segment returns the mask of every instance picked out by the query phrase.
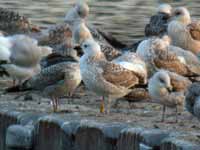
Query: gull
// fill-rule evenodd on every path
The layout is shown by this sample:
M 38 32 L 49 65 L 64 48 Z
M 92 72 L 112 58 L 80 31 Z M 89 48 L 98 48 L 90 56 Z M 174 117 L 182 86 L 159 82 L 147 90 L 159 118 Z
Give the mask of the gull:
M 20 84 L 21 83 L 25 80 L 36 74 L 40 72 L 40 60 L 45 56 L 46 56 L 52 52 L 52 48 L 44 46 L 39 46 L 36 40 L 24 35 L 16 35 L 12 36 L 7 36 L 9 37 L 0 36 L 0 61 L 4 62 L 0 65 L 1 69 L 3 68 L 5 72 L 15 80 L 13 81 L 18 80 Z
M 73 42 L 74 44 L 72 45 L 78 45 L 76 46 L 83 44 L 81 43 L 87 39 L 93 38 L 93 36 L 85 23 L 85 21 L 81 20 L 83 21 L 81 21 L 77 24 L 74 27 L 72 33 L 73 31 L 72 39 L 73 37 Z M 112 60 L 122 55 L 122 51 L 116 49 L 111 46 L 110 44 L 97 40 L 97 41 L 101 48 L 101 50 L 104 54 L 107 60 L 111 61 Z
M 178 107 L 182 108 L 183 110 L 184 102 L 184 97 L 185 99 L 184 92 L 185 92 L 187 88 L 191 83 L 188 79 L 175 73 L 164 70 L 161 70 L 157 72 L 150 78 L 148 85 L 148 90 L 153 102 L 159 103 L 163 105 L 163 109 L 162 120 L 163 122 L 165 119 L 165 113 L 166 107 L 176 108 L 176 123 L 178 120 L 178 115 L 177 117 L 178 111 Z
M 145 40 L 144 41 L 140 43 L 136 52 L 142 59 L 146 62 L 149 74 L 149 76 L 151 76 L 159 69 L 163 69 L 168 70 L 187 77 L 195 77 L 200 75 L 200 63 L 197 57 L 192 52 L 184 50 L 181 48 L 171 45 L 170 44 L 170 38 L 166 35 L 162 37 L 164 38 L 152 38 Z
M 74 7 L 69 10 L 65 17 L 65 23 L 69 24 L 73 34 L 77 28 L 83 28 L 82 24 L 84 21 L 85 25 L 90 32 L 92 36 L 96 41 L 101 42 L 101 44 L 111 45 L 109 46 L 112 47 L 119 49 L 119 48 L 121 49 L 127 47 L 127 45 L 121 42 L 114 37 L 109 33 L 107 33 L 104 31 L 90 24 L 86 23 L 87 17 L 88 19 L 89 11 L 90 10 L 88 4 L 84 2 L 78 2 Z M 79 42 L 75 40 L 74 42 L 78 44 L 79 44 Z
M 53 109 L 54 112 L 58 111 L 58 101 L 59 99 L 67 94 L 68 96 L 72 96 L 75 90 L 80 83 L 81 81 L 81 77 L 79 63 L 74 59 L 70 59 L 70 61 L 67 57 L 65 60 L 63 55 L 57 55 L 57 60 L 53 62 L 41 70 L 41 72 L 33 76 L 24 82 L 23 84 L 6 89 L 6 92 L 10 92 L 29 91 L 36 91 L 43 96 L 52 99 Z
M 18 13 L 5 8 L 0 8 L 0 30 L 1 30 L 5 32 L 10 35 L 17 34 L 29 34 L 31 32 L 39 32 L 40 30 L 38 26 L 32 24 L 28 18 L 22 15 L 18 14 Z
M 145 27 L 145 35 L 146 37 L 155 36 L 161 36 L 167 33 L 167 25 L 169 20 L 171 16 L 172 11 L 172 7 L 168 4 L 162 4 L 158 7 L 157 12 L 157 13 L 150 18 L 149 25 L 148 23 Z
M 101 51 L 100 45 L 95 41 L 91 38 L 92 39 L 87 39 L 83 42 L 81 46 L 85 54 L 81 57 L 80 62 L 80 67 L 82 79 L 86 87 L 90 90 L 106 99 L 104 99 L 106 104 L 106 113 L 110 113 L 110 104 L 112 100 L 117 99 L 124 96 L 128 94 L 131 90 L 130 88 L 138 84 L 140 79 L 139 75 L 135 72 L 133 70 L 127 69 L 121 65 L 111 62 L 107 61 L 104 56 L 104 55 Z
M 185 100 L 186 106 L 186 108 L 188 111 L 199 119 L 200 119 L 200 82 L 195 82 L 197 83 L 194 83 L 188 88 Z
M 172 21 L 169 23 L 167 31 L 168 31 L 168 35 L 172 38 L 173 45 L 180 47 L 186 50 L 188 50 L 196 54 L 200 53 L 200 29 L 199 31 L 200 26 L 200 22 L 198 21 L 192 21 L 191 18 L 189 11 L 184 7 L 179 7 L 175 9 L 172 14 Z
M 144 85 L 145 84 L 147 83 L 147 70 L 145 62 L 139 57 L 136 53 L 127 51 L 123 52 L 117 50 L 109 46 L 110 45 L 102 44 L 101 42 L 97 41 L 97 42 L 100 46 L 101 51 L 104 55 L 106 58 L 106 60 L 111 61 L 124 67 L 133 71 L 137 72 L 141 79 Z M 80 45 L 84 41 L 88 39 L 93 39 L 93 37 L 90 31 L 87 27 L 84 22 L 81 22 L 74 32 L 73 38 L 74 38 L 75 43 L 79 43 Z

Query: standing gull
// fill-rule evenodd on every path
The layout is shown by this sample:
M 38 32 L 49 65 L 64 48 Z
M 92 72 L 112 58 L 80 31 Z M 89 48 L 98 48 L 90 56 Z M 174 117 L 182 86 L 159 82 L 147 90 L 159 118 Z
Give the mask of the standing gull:
M 170 72 L 163 70 L 161 70 L 154 74 L 152 78 L 150 78 L 148 85 L 148 90 L 153 102 L 159 103 L 163 105 L 163 109 L 162 120 L 163 122 L 165 118 L 165 113 L 166 107 L 176 108 L 176 122 L 178 121 L 178 117 L 177 115 L 178 111 L 178 107 L 181 107 L 179 108 L 183 109 L 184 103 L 184 97 L 185 99 L 184 92 L 185 92 L 187 88 L 191 83 L 188 79 L 179 75 L 175 73 Z
M 34 76 L 26 81 L 21 85 L 14 87 L 9 88 L 6 90 L 7 92 L 28 91 L 36 91 L 40 92 L 42 96 L 46 97 L 51 98 L 53 106 L 53 111 L 56 112 L 58 108 L 58 99 L 62 97 L 67 94 L 68 96 L 72 96 L 73 93 L 77 86 L 80 84 L 81 80 L 80 70 L 79 63 L 75 60 L 66 58 L 64 62 L 62 54 L 59 59 L 60 61 L 56 61 L 56 63 L 46 67 L 46 68 L 42 69 L 40 73 Z
M 196 54 L 200 53 L 200 22 L 198 21 L 191 21 L 190 13 L 189 12 L 186 8 L 182 7 L 177 7 L 173 12 L 172 17 L 172 21 L 169 23 L 168 28 L 168 33 L 169 35 L 172 39 L 173 45 L 178 46 L 186 50 L 188 50 Z
M 139 78 L 138 74 L 131 70 L 125 68 L 118 64 L 113 63 L 106 60 L 102 52 L 101 51 L 99 44 L 92 39 L 87 39 L 89 40 L 84 41 L 82 45 L 81 46 L 85 54 L 81 57 L 80 62 L 80 67 L 82 79 L 87 88 L 92 91 L 101 96 L 105 97 L 106 109 L 107 107 L 106 112 L 109 113 L 110 111 L 110 104 L 113 99 L 116 99 L 124 96 L 131 92 L 130 88 L 138 84 L 139 84 Z

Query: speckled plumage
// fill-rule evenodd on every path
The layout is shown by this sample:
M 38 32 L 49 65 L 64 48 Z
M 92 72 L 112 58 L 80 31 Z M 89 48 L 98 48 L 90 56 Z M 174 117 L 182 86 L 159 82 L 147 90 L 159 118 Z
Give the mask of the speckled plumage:
M 33 27 L 34 27 L 38 28 L 37 27 L 31 24 L 29 19 L 24 16 L 21 15 L 15 12 L 5 8 L 0 8 L 0 30 L 1 30 L 9 34 L 24 33 L 29 33 L 33 31 Z
M 200 29 L 199 31 L 200 26 L 200 22 L 198 21 L 192 21 L 191 18 L 189 11 L 184 7 L 179 7 L 174 10 L 172 20 L 169 24 L 168 27 L 168 34 L 172 39 L 173 46 L 174 45 L 180 47 L 184 49 L 192 52 L 197 55 L 200 53 Z
M 146 37 L 155 36 L 160 36 L 160 37 L 167 33 L 167 25 L 170 18 L 171 18 L 172 8 L 170 5 L 166 4 L 162 4 L 158 7 L 157 12 L 157 13 L 150 18 L 149 25 L 148 23 L 145 27 L 145 35 Z
M 157 38 L 151 38 L 153 39 L 144 40 L 139 46 L 136 53 L 147 63 L 149 73 L 150 77 L 157 69 L 165 69 L 179 74 L 185 76 L 190 76 L 188 77 L 200 75 L 200 63 L 197 57 L 192 53 L 188 51 L 186 51 L 178 47 L 173 46 L 169 43 L 163 39 Z
M 62 62 L 51 65 L 45 68 L 39 73 L 26 81 L 21 85 L 16 87 L 14 87 L 7 89 L 7 92 L 22 91 L 28 91 L 26 90 L 36 91 L 40 92 L 43 96 L 53 99 L 52 100 L 54 108 L 54 111 L 57 111 L 58 99 L 66 95 L 71 96 L 76 88 L 80 83 L 81 82 L 81 78 L 79 64 L 78 62 L 70 61 L 62 61 Z
M 191 83 L 188 79 L 179 75 L 178 74 L 163 70 L 160 70 L 151 77 L 148 84 L 148 90 L 153 102 L 159 103 L 163 105 L 163 114 L 162 121 L 164 121 L 164 114 L 166 105 L 168 107 L 176 108 L 176 114 L 178 110 L 178 107 L 183 110 L 185 96 L 184 93 Z M 176 122 L 177 120 L 177 115 L 176 117 Z
M 168 14 L 163 13 L 159 13 L 155 15 L 150 18 L 150 20 L 149 25 L 148 23 L 145 27 L 145 35 L 146 37 L 153 36 L 161 36 L 167 33 L 167 24 L 170 17 L 170 15 Z
M 131 92 L 130 88 L 138 84 L 139 84 L 139 78 L 135 72 L 131 70 L 125 68 L 118 64 L 113 63 L 106 60 L 102 53 L 99 45 L 92 39 L 90 39 L 85 41 L 82 45 L 85 54 L 81 57 L 80 62 L 81 73 L 84 84 L 85 83 L 86 87 L 97 94 L 105 97 L 109 99 L 106 101 L 108 109 L 107 110 L 109 114 L 109 110 L 110 102 L 112 99 L 116 99 L 124 96 Z

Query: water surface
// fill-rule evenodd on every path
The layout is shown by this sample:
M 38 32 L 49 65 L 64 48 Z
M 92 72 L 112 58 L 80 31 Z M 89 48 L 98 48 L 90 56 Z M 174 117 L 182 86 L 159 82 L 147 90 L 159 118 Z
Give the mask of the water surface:
M 99 27 L 111 33 L 119 39 L 125 42 L 131 43 L 136 40 L 142 37 L 144 33 L 143 34 L 145 24 L 147 23 L 151 15 L 155 13 L 157 6 L 161 3 L 166 2 L 171 4 L 174 6 L 184 6 L 188 7 L 191 13 L 194 18 L 200 19 L 200 0 L 194 0 L 193 1 L 187 0 L 89 0 L 89 5 L 91 9 L 90 15 L 88 19 L 89 22 L 94 24 Z M 63 22 L 64 16 L 67 11 L 77 0 L 0 0 L 0 7 L 10 8 L 11 9 L 17 11 L 22 14 L 30 18 L 32 22 L 40 25 L 47 26 L 51 24 L 59 23 Z

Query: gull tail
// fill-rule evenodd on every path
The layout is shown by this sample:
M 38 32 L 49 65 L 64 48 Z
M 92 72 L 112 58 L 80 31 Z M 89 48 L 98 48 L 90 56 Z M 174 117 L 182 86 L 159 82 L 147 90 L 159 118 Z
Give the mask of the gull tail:
M 129 47 L 127 45 L 118 40 L 109 33 L 106 33 L 98 29 L 97 30 L 101 35 L 102 36 L 106 39 L 106 41 L 110 44 L 115 48 L 120 49 L 125 49 L 123 48 Z
M 9 93 L 19 92 L 23 92 L 31 90 L 31 88 L 28 88 L 27 85 L 28 80 L 27 80 L 21 85 L 19 85 L 11 87 L 4 89 L 4 94 Z

